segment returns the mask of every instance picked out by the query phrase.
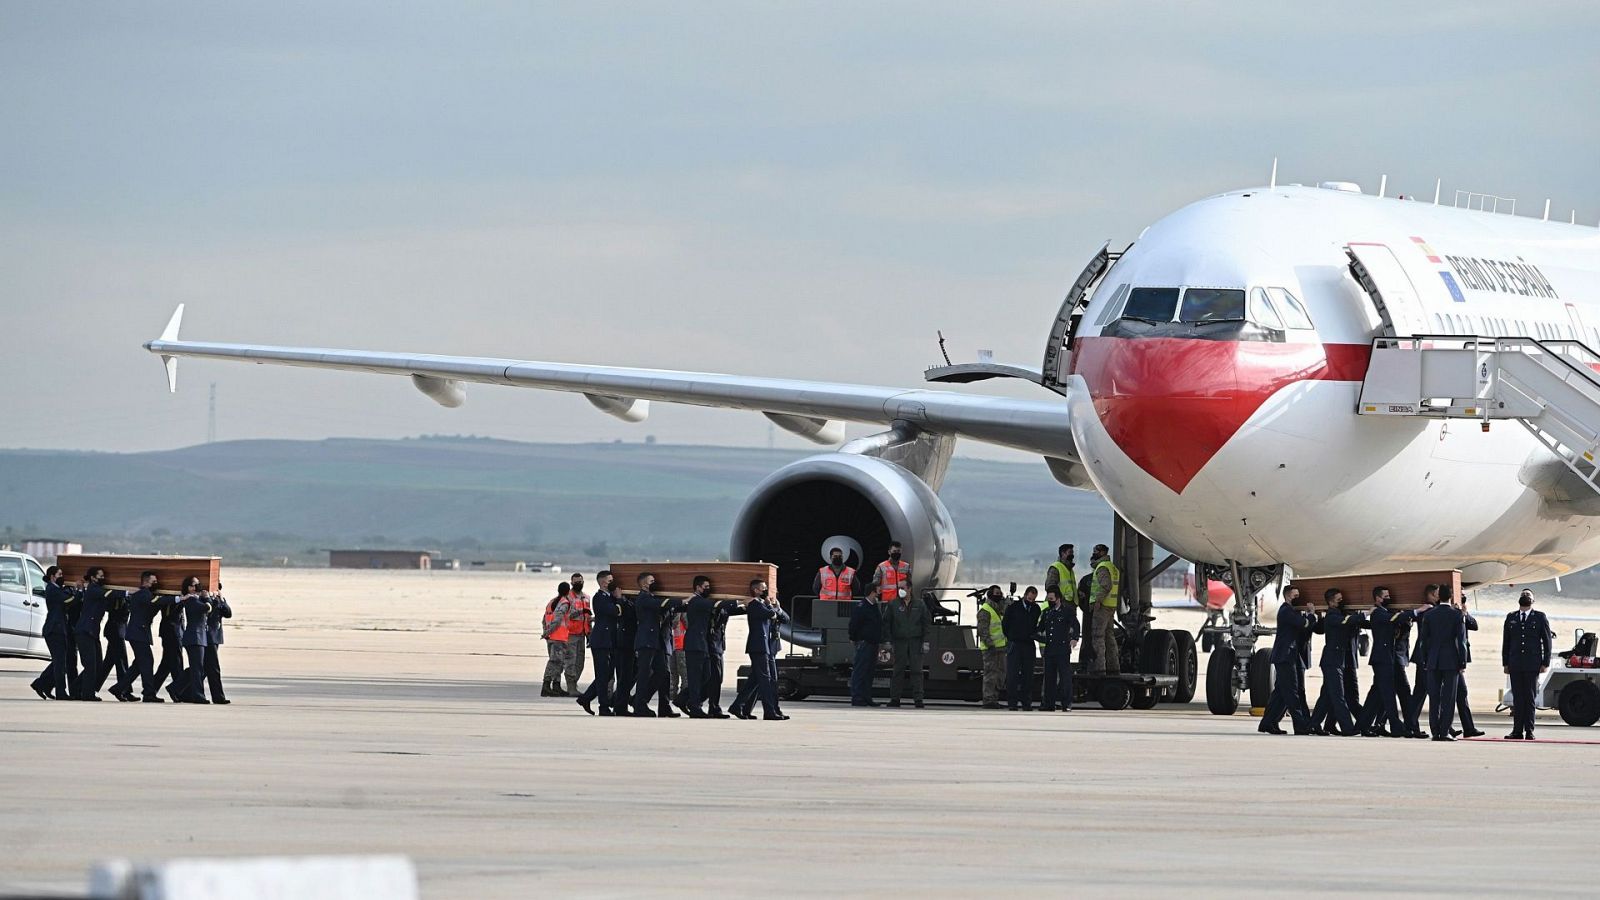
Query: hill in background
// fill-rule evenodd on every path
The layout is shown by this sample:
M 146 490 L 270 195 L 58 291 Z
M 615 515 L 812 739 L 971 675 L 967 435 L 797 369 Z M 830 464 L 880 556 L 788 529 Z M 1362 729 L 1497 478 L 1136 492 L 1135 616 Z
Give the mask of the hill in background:
M 217 553 L 234 562 L 323 564 L 322 547 L 412 547 L 491 559 L 713 558 L 726 553 L 732 521 L 749 492 L 769 473 L 807 454 L 792 451 L 631 443 L 533 444 L 489 439 L 434 437 L 402 440 L 238 441 L 147 453 L 0 450 L 0 542 L 49 535 L 104 549 Z M 1043 465 L 956 458 L 941 493 L 955 520 L 970 573 L 987 561 L 1049 559 L 1060 541 L 1089 544 L 1110 540 L 1111 513 L 1099 496 L 1058 486 Z

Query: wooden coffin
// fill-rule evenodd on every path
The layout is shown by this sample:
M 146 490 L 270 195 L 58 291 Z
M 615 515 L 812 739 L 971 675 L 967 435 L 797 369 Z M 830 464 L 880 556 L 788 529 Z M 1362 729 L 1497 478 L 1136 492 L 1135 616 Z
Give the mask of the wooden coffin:
M 638 593 L 637 577 L 644 572 L 652 572 L 656 575 L 659 587 L 656 593 L 671 597 L 686 597 L 693 593 L 692 584 L 695 576 L 704 575 L 712 579 L 712 597 L 716 599 L 743 599 L 749 596 L 749 581 L 757 578 L 765 580 L 769 585 L 770 596 L 777 596 L 777 565 L 766 563 L 716 562 L 642 563 L 613 562 L 609 567 L 615 579 L 618 592 L 626 596 L 632 596 Z
M 76 554 L 58 556 L 57 563 L 65 572 L 67 582 L 75 582 L 82 578 L 90 567 L 100 566 L 106 569 L 108 587 L 135 590 L 139 587 L 141 572 L 154 571 L 159 579 L 160 593 L 176 593 L 186 578 L 192 575 L 200 578 L 202 590 L 215 590 L 220 580 L 220 557 L 196 557 Z
M 1303 598 L 1318 610 L 1325 609 L 1324 594 L 1328 588 L 1335 588 L 1343 592 L 1348 601 L 1346 608 L 1352 610 L 1367 610 L 1373 607 L 1372 589 L 1380 585 L 1389 588 L 1391 595 L 1390 608 L 1395 609 L 1416 608 L 1422 606 L 1425 587 L 1429 584 L 1449 585 L 1453 596 L 1461 596 L 1461 578 L 1459 570 L 1450 570 L 1377 575 L 1362 575 L 1293 580 L 1292 584 L 1301 590 Z

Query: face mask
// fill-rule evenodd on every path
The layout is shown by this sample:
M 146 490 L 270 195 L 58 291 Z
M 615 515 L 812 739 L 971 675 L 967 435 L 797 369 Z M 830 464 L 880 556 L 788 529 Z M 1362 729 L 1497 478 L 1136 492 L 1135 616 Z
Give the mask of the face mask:
M 843 564 L 843 559 L 835 557 L 830 560 L 830 564 L 834 567 L 841 567 Z
M 889 559 L 896 561 L 900 560 L 902 555 L 901 551 L 892 551 L 889 555 Z

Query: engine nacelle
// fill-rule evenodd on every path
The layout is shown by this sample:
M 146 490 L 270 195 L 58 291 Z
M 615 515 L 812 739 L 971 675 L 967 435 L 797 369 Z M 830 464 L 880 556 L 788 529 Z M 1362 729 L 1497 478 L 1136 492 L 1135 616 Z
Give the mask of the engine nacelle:
M 882 459 L 849 453 L 830 453 L 804 458 L 778 470 L 758 485 L 736 517 L 730 551 L 733 560 L 774 562 L 779 568 L 778 592 L 783 599 L 810 594 L 814 577 L 830 545 L 845 544 L 848 564 L 860 570 L 863 581 L 870 581 L 872 568 L 886 558 L 888 542 L 898 539 L 903 545 L 903 560 L 912 566 L 913 588 L 946 587 L 954 582 L 960 555 L 955 527 L 948 511 L 932 488 L 905 468 Z

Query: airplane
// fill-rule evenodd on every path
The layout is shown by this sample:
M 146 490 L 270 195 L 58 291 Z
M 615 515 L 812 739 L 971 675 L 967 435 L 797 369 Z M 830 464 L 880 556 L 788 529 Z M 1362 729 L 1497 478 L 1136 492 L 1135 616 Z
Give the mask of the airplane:
M 405 376 L 437 403 L 457 407 L 469 382 L 582 393 L 601 412 L 641 422 L 653 401 L 750 410 L 819 445 L 840 444 L 844 421 L 883 426 L 884 430 L 785 466 L 758 485 L 733 522 L 730 559 L 778 562 L 781 582 L 809 584 L 824 540 L 846 534 L 874 553 L 900 539 L 919 582 L 941 588 L 953 582 L 960 555 L 954 522 L 938 496 L 955 441 L 972 440 L 1038 454 L 1061 485 L 1099 492 L 1118 516 L 1114 552 L 1136 586 L 1181 557 L 1234 591 L 1232 620 L 1208 633 L 1207 704 L 1218 715 L 1235 711 L 1241 691 L 1260 688 L 1260 592 L 1291 568 L 1296 578 L 1458 570 L 1464 584 L 1523 583 L 1556 577 L 1600 562 L 1600 494 L 1593 460 L 1600 447 L 1600 287 L 1600 230 L 1505 212 L 1500 198 L 1457 191 L 1455 204 L 1370 194 L 1347 182 L 1283 186 L 1272 182 L 1201 199 L 1158 219 L 1121 253 L 1102 246 L 1074 283 L 1052 324 L 1039 367 L 982 361 L 930 368 L 924 379 L 941 386 L 1015 377 L 1040 386 L 1041 399 L 1012 399 L 966 392 L 427 354 L 191 341 L 179 337 L 183 306 L 147 349 L 163 359 L 172 391 L 180 356 Z M 1149 602 L 1134 603 L 1123 621 L 1136 638 L 1149 617 Z M 1144 564 L 1153 543 L 1173 552 L 1162 564 Z

